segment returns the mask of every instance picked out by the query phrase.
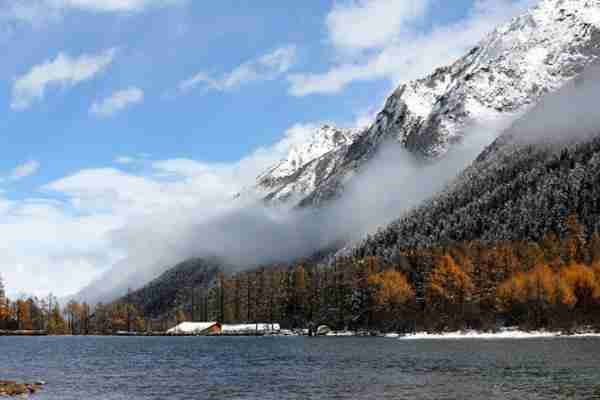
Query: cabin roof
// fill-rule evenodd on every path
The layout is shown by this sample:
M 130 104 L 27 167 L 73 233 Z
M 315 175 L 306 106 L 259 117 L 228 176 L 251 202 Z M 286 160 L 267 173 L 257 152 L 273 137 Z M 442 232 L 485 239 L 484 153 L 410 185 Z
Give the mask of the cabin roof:
M 178 325 L 168 330 L 167 333 L 191 333 L 202 332 L 212 327 L 218 323 L 216 322 L 183 322 Z

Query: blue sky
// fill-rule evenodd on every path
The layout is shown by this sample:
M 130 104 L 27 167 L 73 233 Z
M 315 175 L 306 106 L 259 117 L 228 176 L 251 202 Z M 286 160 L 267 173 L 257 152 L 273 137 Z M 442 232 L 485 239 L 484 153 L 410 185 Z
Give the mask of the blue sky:
M 15 0 L 0 4 L 0 46 L 3 56 L 0 65 L 0 129 L 3 137 L 0 162 L 0 251 L 5 255 L 0 268 L 12 293 L 23 292 L 41 294 L 52 291 L 62 295 L 75 291 L 124 257 L 135 257 L 135 247 L 115 242 L 114 233 L 129 229 L 140 219 L 165 215 L 181 207 L 206 216 L 269 165 L 285 155 L 291 145 L 307 138 L 320 123 L 331 122 L 345 126 L 365 125 L 373 117 L 389 92 L 399 83 L 429 74 L 433 68 L 452 62 L 496 26 L 533 3 L 528 0 L 356 0 L 288 2 L 266 0 L 209 2 L 177 0 Z

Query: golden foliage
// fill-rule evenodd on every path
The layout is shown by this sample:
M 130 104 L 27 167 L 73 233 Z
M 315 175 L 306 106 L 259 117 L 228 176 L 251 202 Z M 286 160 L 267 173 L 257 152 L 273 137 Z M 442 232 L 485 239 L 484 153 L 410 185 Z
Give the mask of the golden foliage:
M 369 284 L 376 288 L 374 298 L 376 304 L 383 307 L 388 306 L 392 307 L 404 305 L 413 300 L 415 296 L 415 291 L 409 283 L 405 275 L 399 272 L 392 270 L 388 270 L 383 272 L 375 274 L 371 274 L 368 279 Z
M 600 283 L 593 269 L 584 265 L 578 264 L 573 264 L 561 270 L 560 277 L 561 281 L 573 292 L 577 302 L 589 304 L 600 299 Z
M 549 306 L 560 305 L 571 307 L 579 303 L 589 303 L 600 299 L 600 285 L 593 269 L 582 264 L 572 264 L 556 273 L 546 265 L 539 265 L 527 273 L 519 273 L 507 280 L 497 288 L 496 298 L 498 307 L 501 311 L 507 311 L 516 304 L 525 304 L 529 302 L 543 303 Z
M 461 304 L 470 296 L 474 288 L 474 286 L 470 276 L 459 267 L 450 256 L 444 255 L 437 260 L 435 267 L 432 272 L 429 284 L 426 290 L 426 298 L 428 303 L 433 304 L 440 300 L 453 304 Z
M 500 285 L 497 290 L 497 302 L 498 308 L 502 311 L 507 311 L 516 303 L 525 303 L 527 296 L 527 276 L 523 273 L 518 273 Z
M 301 264 L 294 269 L 293 276 L 294 288 L 298 291 L 302 291 L 306 289 L 306 275 L 304 267 Z

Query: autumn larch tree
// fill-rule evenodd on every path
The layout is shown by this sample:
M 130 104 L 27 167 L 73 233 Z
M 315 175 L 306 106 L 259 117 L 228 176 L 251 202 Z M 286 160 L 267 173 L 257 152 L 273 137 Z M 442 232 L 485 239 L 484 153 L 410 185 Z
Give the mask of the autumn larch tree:
M 473 290 L 473 284 L 471 279 L 454 261 L 450 256 L 445 255 L 438 258 L 430 278 L 429 283 L 426 288 L 426 304 L 429 311 L 429 322 L 437 330 L 442 330 L 450 328 L 460 328 L 460 324 L 464 321 L 464 306 L 466 301 L 470 299 L 471 294 Z
M 400 319 L 408 305 L 414 302 L 415 298 L 415 291 L 409 283 L 405 275 L 400 272 L 393 270 L 388 270 L 380 273 L 370 275 L 368 280 L 369 284 L 374 288 L 374 301 L 377 311 L 381 312 L 383 318 L 391 323 L 393 330 L 406 330 L 406 328 L 413 325 L 412 323 L 408 324 Z

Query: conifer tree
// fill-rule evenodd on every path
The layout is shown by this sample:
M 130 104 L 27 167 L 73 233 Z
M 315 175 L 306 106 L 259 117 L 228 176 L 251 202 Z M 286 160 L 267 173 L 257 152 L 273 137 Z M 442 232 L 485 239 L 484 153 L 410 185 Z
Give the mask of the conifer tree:
M 8 304 L 8 300 L 6 296 L 4 282 L 2 277 L 0 274 L 0 324 L 4 324 L 2 322 L 8 318 L 10 313 L 9 310 Z

